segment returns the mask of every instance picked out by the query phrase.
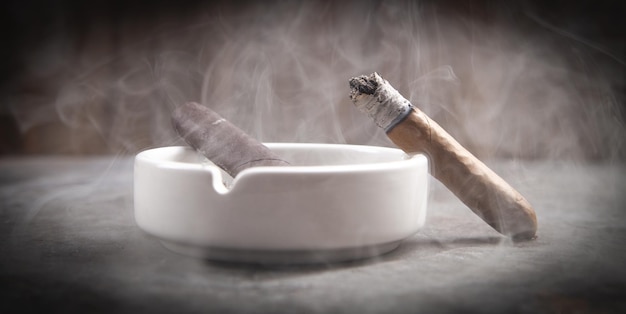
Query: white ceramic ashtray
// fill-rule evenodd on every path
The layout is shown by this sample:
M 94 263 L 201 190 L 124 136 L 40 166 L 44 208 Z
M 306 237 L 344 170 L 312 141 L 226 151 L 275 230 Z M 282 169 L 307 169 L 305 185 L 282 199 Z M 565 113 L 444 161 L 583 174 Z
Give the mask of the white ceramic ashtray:
M 190 148 L 180 147 L 165 147 L 147 150 L 138 154 L 135 160 L 134 186 L 135 218 L 140 228 L 159 239 L 167 248 L 183 254 L 217 260 L 268 263 L 334 262 L 375 256 L 394 250 L 402 240 L 415 233 L 424 224 L 427 204 L 428 162 L 424 155 L 408 156 L 399 149 L 369 146 L 326 144 L 269 143 L 265 145 L 292 164 L 288 167 L 257 167 L 244 170 L 234 180 L 205 158 Z

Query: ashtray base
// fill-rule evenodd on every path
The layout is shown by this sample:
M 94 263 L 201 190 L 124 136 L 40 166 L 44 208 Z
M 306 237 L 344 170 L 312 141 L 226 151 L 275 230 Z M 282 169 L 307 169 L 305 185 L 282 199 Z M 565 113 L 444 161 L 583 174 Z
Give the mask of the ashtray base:
M 389 253 L 399 247 L 400 241 L 396 241 L 388 243 L 351 248 L 324 250 L 248 250 L 221 248 L 201 247 L 161 240 L 163 246 L 172 251 L 180 254 L 214 261 L 244 263 L 267 264 L 311 264 L 344 262 L 354 260 L 371 258 Z

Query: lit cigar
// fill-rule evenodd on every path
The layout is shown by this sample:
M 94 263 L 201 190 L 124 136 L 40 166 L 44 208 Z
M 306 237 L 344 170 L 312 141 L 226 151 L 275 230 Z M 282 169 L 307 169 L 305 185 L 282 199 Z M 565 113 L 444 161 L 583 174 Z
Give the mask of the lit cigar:
M 462 146 L 440 126 L 419 109 L 415 107 L 376 72 L 368 76 L 361 76 L 350 79 L 350 97 L 358 109 L 368 114 L 378 126 L 384 129 L 388 137 L 398 146 L 409 154 L 421 152 L 428 156 L 432 165 L 432 175 L 440 181 L 475 213 L 497 231 L 516 240 L 534 239 L 537 228 L 536 215 L 533 208 L 523 196 Z
M 239 172 L 250 167 L 267 166 L 285 166 L 289 164 L 264 145 L 256 140 L 210 109 L 197 103 L 190 102 L 177 107 L 172 114 L 172 122 L 175 130 L 191 147 L 195 149 L 234 178 Z

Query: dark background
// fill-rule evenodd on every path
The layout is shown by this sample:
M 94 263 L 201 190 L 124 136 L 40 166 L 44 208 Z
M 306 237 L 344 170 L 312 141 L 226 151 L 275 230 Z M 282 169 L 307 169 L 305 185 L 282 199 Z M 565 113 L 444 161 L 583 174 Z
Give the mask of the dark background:
M 0 54 L 0 154 L 132 154 L 149 147 L 179 144 L 169 125 L 168 114 L 177 103 L 190 100 L 202 101 L 263 141 L 295 141 L 390 145 L 383 134 L 349 105 L 346 81 L 352 76 L 377 71 L 480 157 L 567 159 L 593 161 L 622 160 L 626 156 L 624 94 L 624 4 L 619 1 L 523 1 L 513 3 L 497 1 L 189 1 L 6 1 L 0 4 L 3 45 Z M 247 82 L 267 79 L 267 87 Z

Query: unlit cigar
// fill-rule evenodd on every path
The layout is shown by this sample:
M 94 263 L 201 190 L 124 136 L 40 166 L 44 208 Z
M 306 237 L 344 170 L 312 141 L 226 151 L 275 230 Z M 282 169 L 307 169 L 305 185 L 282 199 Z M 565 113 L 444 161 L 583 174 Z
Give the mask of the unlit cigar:
M 530 203 L 517 191 L 461 145 L 439 125 L 420 110 L 414 106 L 377 73 L 361 76 L 350 79 L 350 98 L 358 109 L 368 114 L 378 126 L 384 129 L 388 137 L 399 147 L 409 154 L 421 152 L 428 156 L 432 165 L 432 175 L 440 181 L 476 214 L 497 231 L 518 240 L 533 239 L 537 230 L 536 214 Z
M 251 137 L 215 112 L 205 106 L 192 102 L 178 106 L 172 113 L 172 122 L 175 130 L 188 144 L 230 175 L 234 177 L 243 170 L 251 167 L 266 166 L 285 166 L 289 164 L 263 144 Z

